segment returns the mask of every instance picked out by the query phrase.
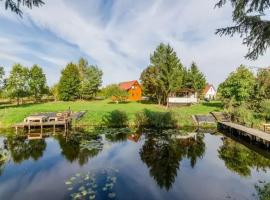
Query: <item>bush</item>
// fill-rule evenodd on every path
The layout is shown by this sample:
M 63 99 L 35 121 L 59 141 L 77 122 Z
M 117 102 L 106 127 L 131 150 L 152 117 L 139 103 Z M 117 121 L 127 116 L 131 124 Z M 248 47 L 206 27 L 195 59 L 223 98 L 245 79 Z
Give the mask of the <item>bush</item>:
M 128 117 L 126 113 L 127 112 L 116 110 L 115 110 L 111 112 L 107 115 L 103 117 L 103 122 L 107 127 L 118 128 L 123 127 L 127 127 L 128 125 Z
M 144 127 L 163 128 L 173 128 L 177 127 L 177 121 L 175 118 L 174 114 L 171 112 L 154 112 L 146 109 L 142 112 L 140 112 L 135 115 L 135 123 L 136 127 L 141 128 L 139 127 Z
M 247 125 L 252 125 L 255 121 L 254 115 L 252 111 L 247 108 L 247 106 L 243 105 L 242 105 L 235 107 L 231 107 L 227 110 L 231 116 L 232 121 L 233 121 L 240 124 Z
M 262 104 L 262 114 L 265 119 L 265 120 L 269 121 L 270 119 L 270 100 L 265 100 Z
M 127 91 L 122 89 L 116 84 L 111 84 L 113 85 L 109 85 L 101 90 L 99 94 L 100 95 L 105 97 L 106 98 L 111 98 L 113 102 L 118 102 L 116 103 L 126 101 L 128 97 L 128 93 Z

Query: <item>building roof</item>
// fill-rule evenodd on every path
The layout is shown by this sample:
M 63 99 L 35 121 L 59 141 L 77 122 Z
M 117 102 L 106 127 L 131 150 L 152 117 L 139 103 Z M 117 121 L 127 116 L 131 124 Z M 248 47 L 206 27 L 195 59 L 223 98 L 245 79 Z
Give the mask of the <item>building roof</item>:
M 135 80 L 131 81 L 123 82 L 119 83 L 119 87 L 124 90 L 128 90 L 131 89 L 132 86 L 136 83 L 138 83 L 137 80 Z
M 209 90 L 211 87 L 216 91 L 215 87 L 211 84 L 207 84 L 204 90 L 204 94 L 206 94 Z

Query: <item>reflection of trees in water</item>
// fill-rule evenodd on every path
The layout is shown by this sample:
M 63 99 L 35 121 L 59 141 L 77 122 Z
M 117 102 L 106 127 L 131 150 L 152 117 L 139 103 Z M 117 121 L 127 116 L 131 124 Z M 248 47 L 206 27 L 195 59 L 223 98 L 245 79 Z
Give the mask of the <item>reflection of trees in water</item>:
M 6 140 L 6 146 L 7 148 L 10 152 L 12 158 L 15 163 L 20 163 L 25 160 L 27 160 L 31 158 L 36 161 L 37 160 L 43 156 L 43 153 L 46 148 L 46 143 L 44 139 L 34 140 L 28 140 L 27 137 L 23 136 L 8 136 Z
M 6 164 L 10 159 L 10 152 L 6 149 L 4 148 L 4 144 L 0 144 L 0 176 L 1 176 L 3 171 Z M 3 142 L 1 141 L 0 141 L 1 143 Z
M 97 155 L 102 150 L 103 146 L 101 139 L 97 136 L 93 136 L 85 134 L 71 133 L 70 135 L 66 136 L 61 135 L 57 135 L 56 138 L 59 142 L 59 144 L 62 150 L 62 154 L 65 158 L 71 162 L 78 160 L 79 164 L 83 165 L 88 162 L 89 158 L 91 158 Z
M 140 155 L 142 160 L 148 167 L 150 171 L 150 175 L 155 179 L 158 185 L 162 188 L 165 187 L 168 191 L 174 182 L 177 175 L 177 171 L 179 167 L 181 160 L 185 158 L 190 159 L 191 166 L 194 167 L 197 161 L 197 159 L 202 157 L 205 151 L 205 144 L 203 141 L 203 135 L 198 136 L 196 140 L 192 139 L 182 140 L 176 139 L 172 139 L 170 135 L 159 133 L 154 135 L 150 134 L 146 134 L 145 142 L 140 151 Z
M 242 176 L 250 176 L 251 174 L 251 169 L 255 167 L 258 171 L 260 169 L 266 171 L 267 168 L 270 168 L 270 159 L 267 158 L 237 142 L 232 140 L 232 139 L 227 138 L 223 138 L 223 145 L 219 148 L 218 153 L 219 151 L 219 158 L 223 160 L 225 163 L 226 167 L 232 171 L 233 171 Z

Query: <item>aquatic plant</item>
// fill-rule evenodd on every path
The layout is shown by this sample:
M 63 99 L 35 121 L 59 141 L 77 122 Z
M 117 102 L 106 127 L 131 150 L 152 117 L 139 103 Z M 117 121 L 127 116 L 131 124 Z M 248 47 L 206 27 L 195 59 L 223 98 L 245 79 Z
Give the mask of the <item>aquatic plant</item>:
M 264 180 L 263 182 L 260 183 L 262 184 L 257 184 L 256 183 L 255 188 L 257 192 L 258 198 L 260 200 L 269 200 L 270 198 L 270 183 L 266 183 Z
M 171 112 L 156 112 L 146 109 L 141 112 L 137 113 L 135 116 L 135 120 L 134 122 L 136 127 L 139 128 L 143 127 L 162 128 L 176 128 L 177 126 L 177 121 L 175 115 Z
M 78 160 L 79 164 L 83 165 L 88 162 L 89 158 L 96 156 L 99 152 L 101 152 L 103 148 L 103 144 L 101 140 L 101 137 L 94 135 L 82 134 L 78 133 L 74 133 L 67 136 L 68 137 L 64 137 L 61 135 L 59 135 L 55 138 L 59 141 L 59 144 L 62 150 L 62 154 L 66 157 L 65 158 L 71 162 Z
M 102 121 L 105 126 L 115 128 L 127 127 L 128 125 L 128 117 L 126 113 L 127 112 L 116 110 L 113 111 L 109 113 L 110 114 L 104 116 Z
M 105 169 L 99 169 L 98 171 L 94 172 L 95 171 L 84 173 L 77 173 L 68 179 L 65 183 L 67 187 L 67 189 L 70 193 L 70 197 L 74 200 L 79 199 L 91 199 L 89 200 L 96 199 L 100 195 L 103 199 L 106 198 L 112 199 L 116 197 L 116 194 L 115 194 L 113 189 L 115 184 L 116 184 L 117 178 L 115 175 L 119 171 L 117 169 L 111 168 L 107 168 Z

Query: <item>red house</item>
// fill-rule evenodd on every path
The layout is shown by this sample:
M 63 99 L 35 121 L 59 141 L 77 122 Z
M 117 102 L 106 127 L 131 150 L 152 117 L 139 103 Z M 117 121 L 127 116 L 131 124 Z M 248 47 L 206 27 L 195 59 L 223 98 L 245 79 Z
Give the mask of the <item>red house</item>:
M 138 101 L 141 100 L 142 94 L 142 89 L 139 83 L 137 82 L 139 81 L 134 80 L 133 81 L 123 82 L 119 84 L 119 87 L 124 90 L 126 90 L 129 94 L 128 100 L 134 101 Z

